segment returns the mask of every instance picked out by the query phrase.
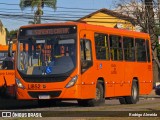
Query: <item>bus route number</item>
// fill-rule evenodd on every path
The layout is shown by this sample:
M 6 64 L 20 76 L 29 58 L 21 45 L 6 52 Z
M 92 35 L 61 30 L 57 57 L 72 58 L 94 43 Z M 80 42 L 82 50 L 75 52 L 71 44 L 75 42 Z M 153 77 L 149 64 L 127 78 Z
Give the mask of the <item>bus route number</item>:
M 41 85 L 39 84 L 28 84 L 28 89 L 32 89 L 33 90 L 42 88 L 41 87 Z

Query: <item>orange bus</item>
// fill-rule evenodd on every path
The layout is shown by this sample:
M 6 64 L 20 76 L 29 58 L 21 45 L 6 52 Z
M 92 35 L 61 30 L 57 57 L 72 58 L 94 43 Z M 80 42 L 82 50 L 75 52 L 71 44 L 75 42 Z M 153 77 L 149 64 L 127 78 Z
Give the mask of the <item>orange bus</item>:
M 61 100 L 72 99 L 77 100 L 79 105 L 86 106 L 93 106 L 103 104 L 107 98 L 119 98 L 120 104 L 135 104 L 139 99 L 139 95 L 147 94 L 151 93 L 153 80 L 152 77 L 152 68 L 150 38 L 148 34 L 124 30 L 80 23 L 72 22 L 65 22 L 67 23 L 47 24 L 29 25 L 20 27 L 18 35 L 18 44 L 16 60 L 16 89 L 17 99 L 24 100 L 38 100 L 39 105 L 49 102 L 53 102 L 56 100 Z
M 14 59 L 10 58 L 8 55 L 8 45 L 0 45 L 0 96 L 13 96 L 11 97 L 15 96 L 15 89 L 14 91 L 15 85 L 15 76 L 14 63 Z M 17 46 L 13 45 L 12 51 L 15 52 L 16 48 L 16 47 Z

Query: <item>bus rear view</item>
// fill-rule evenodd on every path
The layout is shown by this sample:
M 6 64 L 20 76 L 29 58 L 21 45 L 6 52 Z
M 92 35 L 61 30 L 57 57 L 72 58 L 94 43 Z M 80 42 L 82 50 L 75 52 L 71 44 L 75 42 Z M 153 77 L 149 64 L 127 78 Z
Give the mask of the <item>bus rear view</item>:
M 3 97 L 15 97 L 15 77 L 14 62 L 14 55 L 13 57 L 9 57 L 8 54 L 8 45 L 0 45 L 0 96 Z M 13 53 L 11 54 L 14 54 L 16 48 L 15 44 L 12 49 Z

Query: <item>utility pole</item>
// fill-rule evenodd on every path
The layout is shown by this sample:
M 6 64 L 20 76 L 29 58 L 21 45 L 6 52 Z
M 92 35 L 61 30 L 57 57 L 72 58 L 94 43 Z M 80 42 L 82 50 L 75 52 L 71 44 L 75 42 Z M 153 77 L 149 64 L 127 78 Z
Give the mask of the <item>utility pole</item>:
M 157 0 L 158 4 L 158 13 L 157 18 L 158 16 L 158 20 L 159 24 L 158 22 L 160 28 L 160 0 Z

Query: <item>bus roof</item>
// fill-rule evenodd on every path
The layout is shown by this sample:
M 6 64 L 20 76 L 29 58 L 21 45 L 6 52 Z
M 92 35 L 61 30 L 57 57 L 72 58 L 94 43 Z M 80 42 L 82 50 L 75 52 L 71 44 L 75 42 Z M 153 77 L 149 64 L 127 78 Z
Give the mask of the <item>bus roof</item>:
M 71 25 L 77 25 L 77 26 L 82 28 L 88 30 L 94 31 L 98 33 L 98 32 L 102 33 L 106 33 L 110 34 L 123 36 L 134 37 L 143 38 L 150 39 L 150 37 L 148 33 L 139 32 L 133 31 L 122 29 L 108 27 L 97 25 L 93 25 L 81 22 L 62 22 L 60 23 L 51 23 L 37 24 L 22 26 L 19 28 L 32 28 L 36 27 L 51 26 L 56 26 Z

